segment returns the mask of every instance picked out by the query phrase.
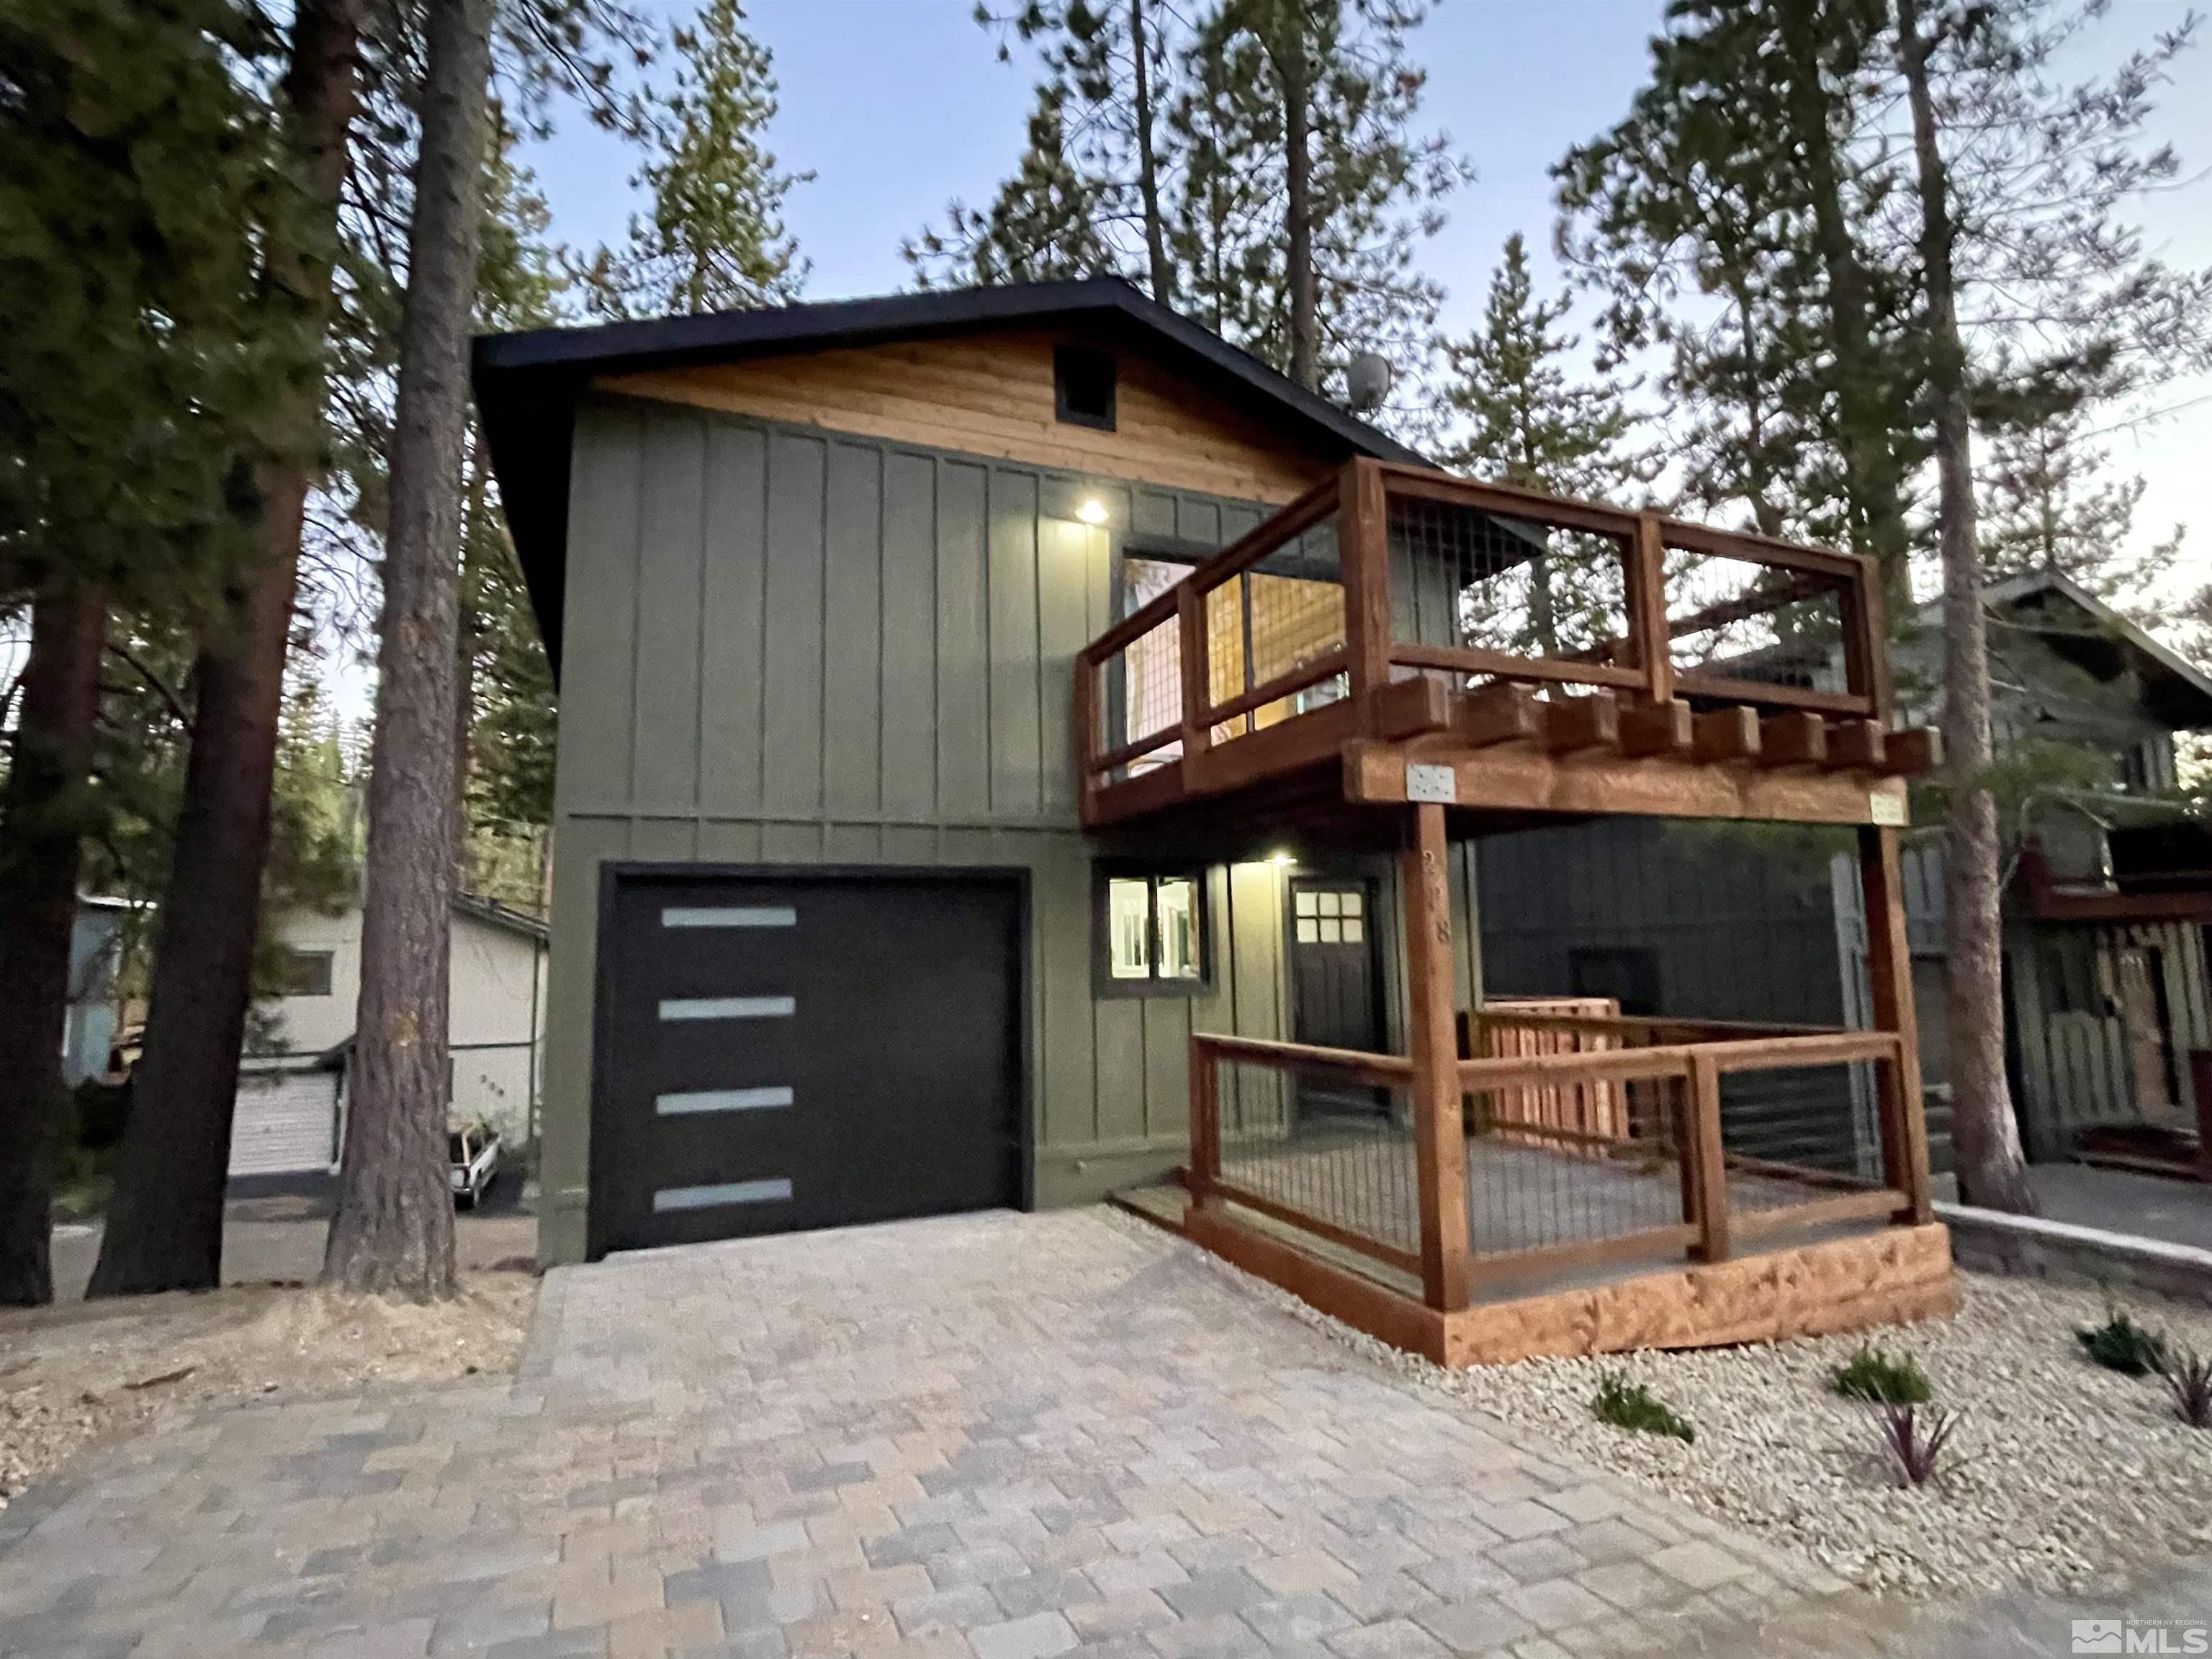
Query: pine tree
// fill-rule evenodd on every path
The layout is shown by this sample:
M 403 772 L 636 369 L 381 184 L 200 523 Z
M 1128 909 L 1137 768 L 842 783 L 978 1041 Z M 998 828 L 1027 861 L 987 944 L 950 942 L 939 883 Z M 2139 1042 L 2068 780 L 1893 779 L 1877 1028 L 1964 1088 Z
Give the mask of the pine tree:
M 1981 427 L 1990 443 L 1987 457 L 1978 469 L 1979 557 L 1986 581 L 2039 572 L 2065 576 L 2110 602 L 2129 606 L 2143 595 L 2151 580 L 2181 557 L 2183 533 L 2179 526 L 2148 550 L 2136 545 L 2136 514 L 2148 485 L 2142 477 L 2118 474 L 2095 425 L 2107 411 L 2104 405 L 2069 395 L 2012 403 L 2001 415 L 1984 409 Z
M 1139 282 L 1155 297 L 1173 304 L 1179 292 L 1178 274 L 1168 245 L 1176 160 L 1166 125 L 1180 73 L 1182 28 L 1176 14 L 1152 0 L 1031 0 L 1004 16 L 978 5 L 976 21 L 1000 33 L 1002 63 L 1017 40 L 1036 52 L 1042 73 L 1024 154 L 987 207 L 972 210 L 957 199 L 947 206 L 945 228 L 927 227 L 901 247 L 922 285 L 998 283 L 1116 273 Z
M 1443 343 L 1448 373 L 1438 400 L 1457 422 L 1443 455 L 1448 464 L 1491 480 L 1552 494 L 1613 500 L 1644 479 L 1643 470 L 1624 447 L 1634 421 L 1615 386 L 1580 384 L 1568 371 L 1578 339 L 1559 331 L 1571 308 L 1569 298 L 1535 299 L 1524 240 L 1517 231 L 1506 240 L 1502 263 L 1493 274 L 1482 322 L 1464 338 Z M 1559 654 L 1563 637 L 1580 646 L 1608 637 L 1620 600 L 1620 555 L 1608 543 L 1553 532 L 1526 562 L 1527 592 L 1501 617 L 1483 618 L 1485 645 L 1547 656 Z
M 391 510 L 379 658 L 380 691 L 371 764 L 359 1007 L 338 1199 L 327 1240 L 323 1279 L 351 1289 L 445 1297 L 455 1290 L 452 1210 L 446 1178 L 449 975 L 455 841 L 456 623 L 470 330 L 475 313 L 488 140 L 493 0 L 432 0 L 426 20 L 426 58 L 391 459 Z
M 1200 313 L 1213 313 L 1232 325 L 1231 337 L 1304 386 L 1322 388 L 1355 353 L 1375 350 L 1408 370 L 1424 357 L 1443 289 L 1415 265 L 1418 246 L 1443 227 L 1442 201 L 1474 174 L 1445 136 L 1414 132 L 1426 75 L 1410 58 L 1410 38 L 1427 13 L 1415 0 L 1223 0 L 1194 27 L 1188 108 L 1179 108 L 1175 125 L 1188 144 L 1182 161 L 1199 212 L 1184 214 L 1182 238 Z M 1213 196 L 1234 173 L 1244 213 L 1216 213 Z M 1235 237 L 1226 247 L 1207 245 L 1216 233 Z
M 264 412 L 307 356 L 297 334 L 268 324 L 257 305 L 258 232 L 280 234 L 295 225 L 296 204 L 270 120 L 240 82 L 265 67 L 254 19 L 221 0 L 179 0 L 148 9 L 92 0 L 22 0 L 0 23 L 0 595 L 31 621 L 0 817 L 0 1301 L 48 1300 L 47 1220 L 71 929 L 82 842 L 106 825 L 111 799 L 101 787 L 103 676 L 111 629 L 144 606 L 190 614 L 237 568 L 248 550 L 242 471 L 270 453 Z
M 1582 383 L 1570 374 L 1570 362 L 1582 342 L 1559 330 L 1573 308 L 1570 296 L 1536 300 L 1523 237 L 1517 231 L 1509 237 L 1492 281 L 1481 324 L 1462 339 L 1444 343 L 1449 375 L 1439 395 L 1443 404 L 1463 424 L 1442 457 L 1449 464 L 1486 478 L 1558 495 L 1606 500 L 1643 481 L 1643 468 L 1624 449 L 1635 422 L 1616 386 Z
M 644 122 L 652 153 L 632 183 L 648 195 L 650 208 L 630 220 L 627 246 L 619 250 L 601 248 L 577 274 L 590 308 L 610 318 L 702 313 L 789 302 L 801 289 L 807 269 L 781 219 L 785 197 L 812 174 L 784 173 L 762 141 L 778 109 L 770 54 L 749 34 L 740 0 L 708 0 L 693 24 L 673 31 L 672 43 L 681 61 L 670 92 L 650 95 Z

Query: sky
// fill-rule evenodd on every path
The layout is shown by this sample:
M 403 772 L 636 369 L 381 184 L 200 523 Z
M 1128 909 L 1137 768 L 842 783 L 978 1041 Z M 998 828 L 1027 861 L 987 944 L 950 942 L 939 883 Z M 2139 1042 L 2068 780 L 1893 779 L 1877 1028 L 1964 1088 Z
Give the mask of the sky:
M 816 175 L 788 198 L 787 222 L 812 266 L 805 297 L 827 299 L 892 291 L 911 285 L 898 244 L 957 198 L 984 202 L 1021 151 L 1033 80 L 1026 63 L 998 64 L 994 38 L 972 21 L 972 0 L 757 0 L 748 8 L 753 33 L 772 52 L 782 107 L 769 137 L 783 166 Z M 1505 237 L 1522 230 L 1546 270 L 1554 215 L 1547 169 L 1571 144 L 1599 133 L 1626 112 L 1662 14 L 1661 0 L 1443 0 L 1414 38 L 1413 54 L 1430 73 L 1423 120 L 1473 160 L 1480 176 L 1449 204 L 1449 222 L 1423 252 L 1423 264 L 1449 291 L 1442 321 L 1456 332 L 1472 325 Z M 2111 434 L 2116 461 L 2141 473 L 2148 485 L 2136 529 L 2146 545 L 2184 520 L 2194 529 L 2175 586 L 2197 586 L 2212 569 L 2212 376 L 2167 386 L 2156 401 L 2172 416 Z M 2143 204 L 2148 244 L 2178 264 L 2212 266 L 2212 38 L 2188 54 L 2161 100 L 2155 136 L 2182 149 L 2185 182 Z M 530 156 L 553 209 L 555 238 L 581 246 L 618 238 L 635 201 L 627 182 L 637 156 L 617 139 L 572 116 Z M 2118 0 L 2109 20 L 2082 45 L 2082 69 L 2101 66 L 2186 15 L 2183 0 Z M 642 0 L 653 14 L 678 21 L 690 9 L 672 0 Z

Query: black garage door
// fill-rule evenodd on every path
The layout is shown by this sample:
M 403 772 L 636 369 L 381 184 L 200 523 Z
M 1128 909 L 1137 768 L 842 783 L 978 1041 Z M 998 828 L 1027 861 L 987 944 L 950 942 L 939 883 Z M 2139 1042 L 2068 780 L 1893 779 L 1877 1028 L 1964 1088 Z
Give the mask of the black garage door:
M 1012 1205 L 1021 1194 L 1021 889 L 1015 877 L 711 875 L 656 871 L 618 875 L 602 949 L 600 1044 L 592 1144 L 592 1252 Z

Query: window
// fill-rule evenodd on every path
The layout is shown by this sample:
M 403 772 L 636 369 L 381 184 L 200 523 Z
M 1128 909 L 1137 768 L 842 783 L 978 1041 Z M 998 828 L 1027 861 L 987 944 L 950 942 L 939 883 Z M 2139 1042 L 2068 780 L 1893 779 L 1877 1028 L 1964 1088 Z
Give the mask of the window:
M 1364 895 L 1359 890 L 1300 889 L 1294 895 L 1295 936 L 1299 944 L 1364 945 L 1365 938 Z
M 1115 361 L 1111 352 L 1084 346 L 1060 345 L 1054 350 L 1055 412 L 1057 421 L 1111 431 L 1115 428 Z
M 1194 874 L 1108 874 L 1101 877 L 1099 903 L 1103 957 L 1100 988 L 1104 994 L 1123 995 L 1170 994 L 1193 991 L 1205 983 L 1205 910 L 1200 878 Z
M 332 994 L 333 952 L 330 951 L 307 951 L 287 949 L 283 951 L 279 974 L 282 995 L 295 997 L 326 997 Z

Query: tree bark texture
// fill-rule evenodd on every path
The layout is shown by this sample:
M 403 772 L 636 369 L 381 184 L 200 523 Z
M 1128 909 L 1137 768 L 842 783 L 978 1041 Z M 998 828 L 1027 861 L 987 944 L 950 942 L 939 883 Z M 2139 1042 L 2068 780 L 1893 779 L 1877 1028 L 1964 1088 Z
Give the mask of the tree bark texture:
M 373 743 L 360 1006 L 339 1200 L 326 1247 L 324 1281 L 357 1290 L 441 1297 L 454 1291 L 453 1209 L 447 1174 L 449 960 L 453 896 L 459 571 L 469 343 L 481 239 L 481 173 L 486 126 L 492 0 L 431 0 L 427 15 L 428 53 L 391 463 L 391 519 L 385 568 L 377 723 Z
M 1133 60 L 1133 95 L 1137 148 L 1138 181 L 1153 299 L 1163 305 L 1173 305 L 1176 290 L 1174 269 L 1167 252 L 1164 219 L 1161 204 L 1153 136 L 1154 118 L 1144 0 L 1130 0 L 1130 20 Z
M 287 457 L 259 466 L 256 562 L 227 597 L 224 615 L 204 636 L 193 673 L 197 691 L 189 757 L 156 945 L 145 1040 L 100 1255 L 88 1294 L 97 1297 L 218 1285 L 230 1133 L 259 921 L 261 878 L 269 849 L 272 786 L 306 501 L 320 442 L 325 383 L 319 373 L 295 388 L 275 417 L 284 433 Z M 299 325 L 319 332 L 330 312 L 338 202 L 357 99 L 358 42 L 362 0 L 299 0 L 283 88 L 306 191 L 318 210 L 312 242 L 271 246 L 269 302 Z
M 89 589 L 58 592 L 36 599 L 6 782 L 0 793 L 0 1304 L 35 1305 L 52 1301 L 50 1247 L 54 1154 L 64 1093 L 62 1065 L 83 817 L 96 719 L 106 611 L 103 594 Z
M 1317 390 L 1319 380 L 1319 330 L 1313 247 L 1312 167 L 1310 138 L 1311 78 L 1303 5 L 1293 3 L 1276 7 L 1271 18 L 1268 49 L 1282 93 L 1285 162 L 1285 252 L 1290 305 L 1290 379 L 1310 390 Z
M 1806 173 L 1815 237 L 1826 288 L 1827 332 L 1834 355 L 1839 434 L 1847 465 L 1845 487 L 1863 551 L 1874 554 L 1892 586 L 1903 582 L 1908 541 L 1901 489 L 1888 433 L 1890 417 L 1879 385 L 1873 345 L 1872 288 L 1847 216 L 1819 42 L 1820 9 L 1804 4 L 1785 4 L 1779 10 L 1788 71 L 1789 120 Z
M 1939 538 L 1944 592 L 1945 641 L 1943 733 L 1952 775 L 1946 863 L 1947 990 L 1954 1157 L 1962 1196 L 1975 1206 L 2023 1212 L 2035 1209 L 2005 1073 L 2002 939 L 2002 866 L 1996 805 L 1984 780 L 1992 756 L 1989 662 L 1977 547 L 1966 355 L 1957 322 L 1948 170 L 1940 149 L 1917 0 L 1897 0 L 1899 50 L 1911 113 L 1921 211 L 1921 235 L 1939 489 Z

